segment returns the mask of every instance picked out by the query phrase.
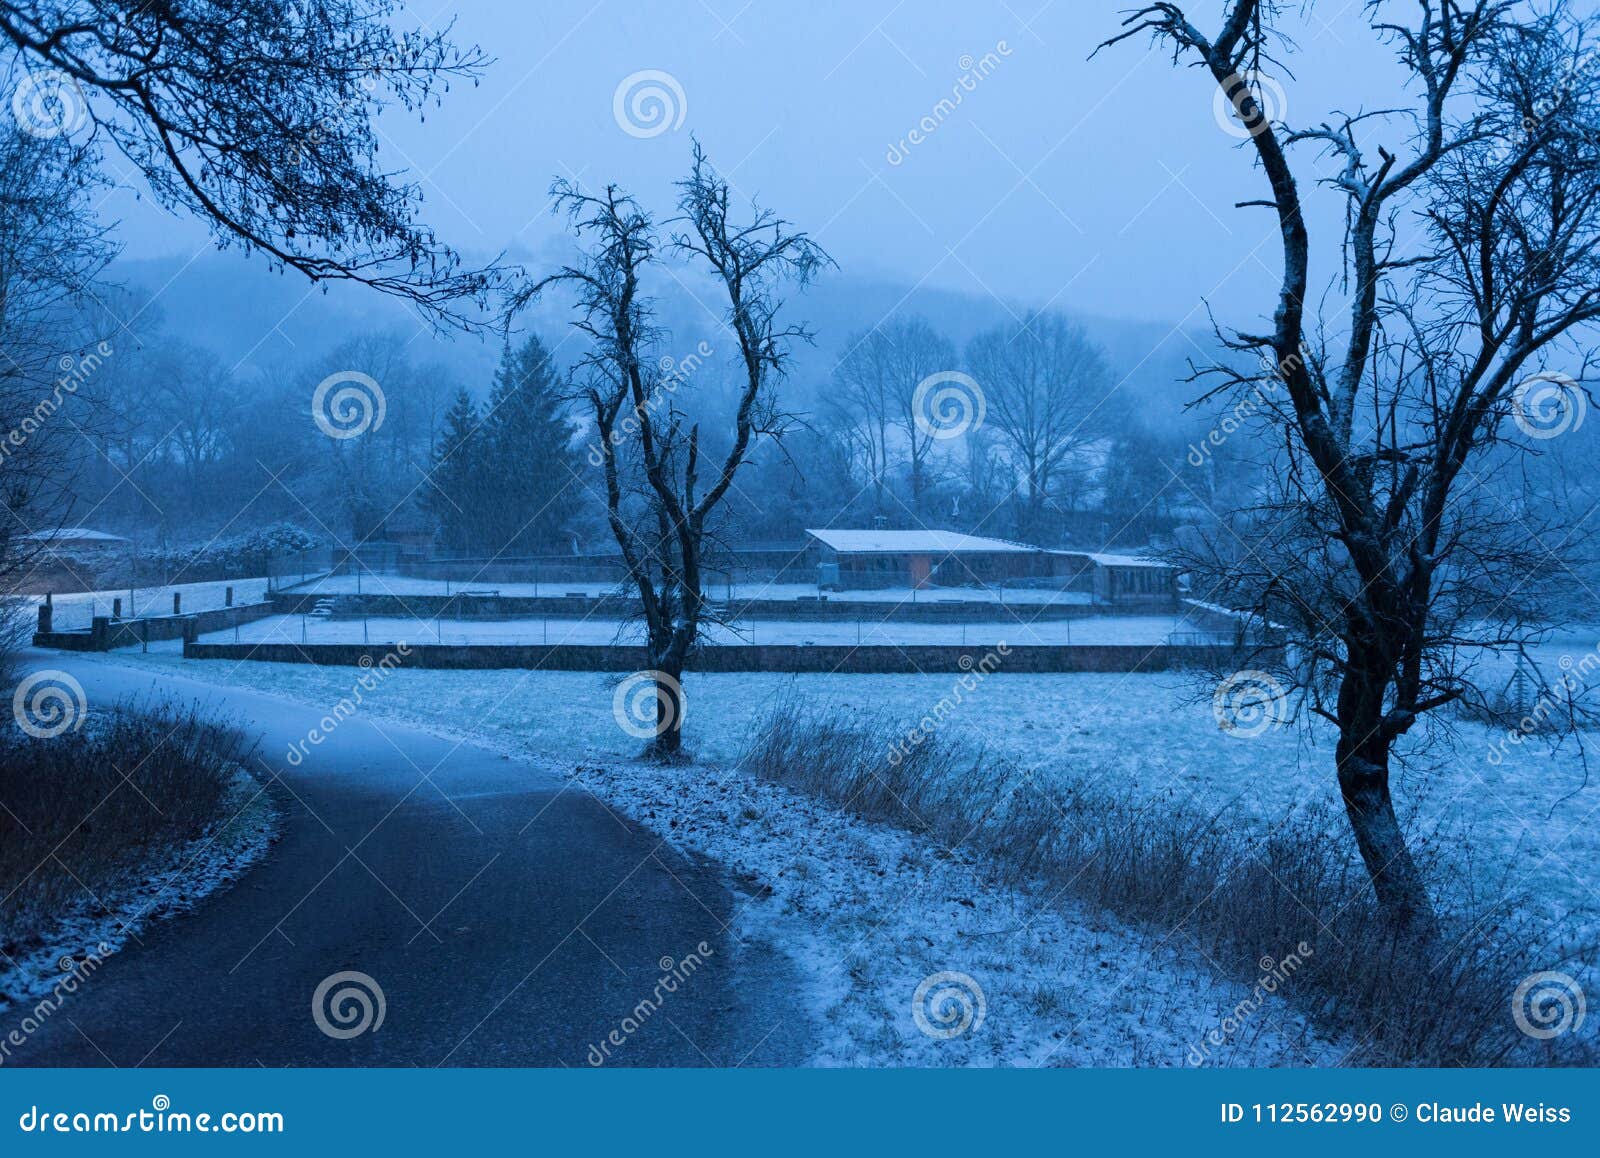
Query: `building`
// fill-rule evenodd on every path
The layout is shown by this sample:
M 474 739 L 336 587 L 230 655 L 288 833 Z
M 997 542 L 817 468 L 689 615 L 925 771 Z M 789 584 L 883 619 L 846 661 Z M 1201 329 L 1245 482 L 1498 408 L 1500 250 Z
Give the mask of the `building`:
M 836 590 L 899 588 L 1021 586 L 1082 592 L 1096 603 L 1119 606 L 1170 606 L 1177 598 L 1176 572 L 1170 565 L 1136 556 L 1048 549 L 1012 541 L 939 530 L 882 530 L 808 529 L 820 587 Z
M 36 532 L 17 536 L 18 541 L 53 551 L 67 553 L 93 552 L 119 548 L 131 542 L 127 538 L 106 532 L 84 527 L 67 527 L 54 530 Z
M 1069 589 L 1088 590 L 1096 604 L 1164 606 L 1172 605 L 1178 598 L 1176 569 L 1165 563 L 1132 555 L 1057 550 L 1050 552 L 1065 564 L 1062 577 L 1068 580 Z

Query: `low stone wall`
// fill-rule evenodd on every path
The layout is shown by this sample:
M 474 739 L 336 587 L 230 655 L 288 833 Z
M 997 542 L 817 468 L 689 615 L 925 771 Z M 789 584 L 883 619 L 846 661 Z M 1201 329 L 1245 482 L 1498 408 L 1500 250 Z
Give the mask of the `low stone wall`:
M 961 672 L 978 667 L 993 673 L 1151 672 L 1224 663 L 1233 650 L 1227 647 L 1098 645 L 1070 646 L 1017 645 L 1000 652 L 998 647 L 939 645 L 883 646 L 812 645 L 732 645 L 701 648 L 690 667 L 697 672 L 909 673 Z M 557 645 L 420 645 L 409 646 L 400 663 L 403 667 L 458 670 L 521 669 L 615 672 L 641 671 L 649 664 L 644 648 L 635 646 Z M 186 658 L 313 664 L 327 666 L 371 666 L 396 653 L 397 644 L 210 643 L 189 641 L 184 646 Z
M 769 599 L 736 601 L 728 607 L 731 618 L 799 621 L 926 622 L 1023 622 L 1118 615 L 1145 615 L 1176 611 L 1177 604 L 1146 606 L 1004 603 L 925 593 L 915 602 L 852 600 L 833 596 L 826 600 Z M 469 619 L 586 618 L 623 619 L 638 612 L 638 601 L 620 596 L 580 598 L 562 596 L 404 595 L 368 593 L 332 595 L 334 618 L 376 617 Z M 322 596 L 290 592 L 275 594 L 272 599 L 280 612 L 293 615 L 309 611 Z
M 190 638 L 194 635 L 220 631 L 277 614 L 278 610 L 271 601 L 173 616 L 157 616 L 127 619 L 113 619 L 103 616 L 96 616 L 88 630 L 36 632 L 33 637 L 33 646 L 72 651 L 105 651 L 121 647 L 141 646 L 145 643 Z

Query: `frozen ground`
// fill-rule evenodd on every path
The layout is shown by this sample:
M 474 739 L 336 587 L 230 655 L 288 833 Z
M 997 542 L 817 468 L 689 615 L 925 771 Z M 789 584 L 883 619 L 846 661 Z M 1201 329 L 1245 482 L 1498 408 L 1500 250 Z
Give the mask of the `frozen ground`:
M 740 939 L 773 940 L 795 957 L 810 985 L 804 997 L 823 1041 L 812 1065 L 927 1066 L 1327 1065 L 1340 1063 L 1352 1045 L 1321 1038 L 1279 999 L 1269 999 L 1230 1034 L 1220 1029 L 1250 997 L 1250 987 L 1223 976 L 1178 933 L 1136 930 L 1076 905 L 1041 905 L 1038 896 L 992 885 L 970 859 L 895 828 L 851 818 L 819 802 L 726 767 L 656 766 L 626 759 L 577 766 L 580 785 L 651 826 L 681 848 L 698 849 L 732 870 L 751 895 L 734 915 Z M 1212 1031 L 1222 1034 L 1220 1048 L 1206 1043 Z
M 1102 782 L 1237 815 L 1241 824 L 1273 825 L 1290 809 L 1313 802 L 1336 804 L 1330 735 L 1315 726 L 1307 733 L 1285 724 L 1252 738 L 1220 731 L 1211 712 L 1210 691 L 1177 674 L 1006 675 L 981 682 L 940 727 L 1038 771 L 1042 783 Z M 1571 951 L 1592 949 L 1600 933 L 1600 787 L 1589 781 L 1583 756 L 1572 741 L 1553 753 L 1541 742 L 1506 743 L 1504 733 L 1470 722 L 1460 726 L 1453 745 L 1418 758 L 1397 775 L 1396 795 L 1415 830 L 1424 836 L 1441 828 L 1486 897 L 1526 894 L 1549 932 L 1552 969 Z M 526 671 L 445 672 L 400 670 L 361 709 L 455 731 L 591 768 L 586 778 L 624 777 L 619 794 L 643 791 L 637 766 L 628 762 L 640 742 L 619 727 L 612 705 L 618 678 L 585 673 Z M 702 781 L 721 784 L 755 726 L 777 697 L 789 694 L 868 715 L 885 712 L 910 724 L 953 691 L 949 675 L 688 675 L 686 727 Z M 330 706 L 348 693 L 350 670 L 256 663 L 186 662 L 169 652 L 144 656 L 120 652 L 111 661 L 170 666 L 188 676 L 237 683 Z M 693 801 L 663 790 L 639 817 L 667 831 Z M 1594 648 L 1593 640 L 1576 637 L 1549 643 L 1555 654 L 1579 658 Z M 697 842 L 712 842 L 717 824 L 702 816 Z M 726 822 L 740 828 L 735 811 Z
M 401 595 L 445 595 L 463 591 L 494 591 L 507 596 L 562 596 L 570 592 L 596 596 L 622 592 L 616 582 L 500 582 L 488 580 L 451 581 L 399 576 L 366 574 L 324 576 L 296 586 L 290 578 L 281 585 L 286 589 L 317 594 L 352 594 L 356 592 Z M 827 592 L 833 600 L 884 602 L 999 602 L 1023 605 L 1087 605 L 1092 601 L 1089 593 L 1025 588 L 903 588 Z M 712 582 L 706 588 L 713 598 L 791 600 L 820 594 L 816 583 L 740 582 L 729 585 Z
M 748 620 L 708 629 L 709 640 L 719 645 L 794 644 L 886 646 L 917 644 L 981 645 L 1010 644 L 1123 644 L 1155 646 L 1176 633 L 1189 638 L 1203 629 L 1183 615 L 1085 617 L 1077 620 L 1040 620 L 1032 622 L 958 623 Z M 614 644 L 643 643 L 643 624 L 605 619 L 536 618 L 503 620 L 380 617 L 320 619 L 299 614 L 266 618 L 201 637 L 209 642 L 386 643 Z
M 180 594 L 183 612 L 218 609 L 225 606 L 226 587 L 233 586 L 235 605 L 260 602 L 266 594 L 268 581 L 263 577 L 209 582 L 189 583 L 110 590 L 61 594 L 53 596 L 53 624 L 59 630 L 87 628 L 95 615 L 111 615 L 114 600 L 122 599 L 122 612 L 125 617 L 171 615 L 173 593 Z M 43 595 L 25 597 L 35 607 L 43 602 Z
M 638 742 L 624 735 L 610 712 L 611 690 L 595 678 L 526 687 L 501 682 L 499 693 L 606 704 L 604 718 L 584 716 L 585 735 L 566 729 L 576 718 L 536 712 L 531 734 L 518 737 L 512 727 L 479 728 L 469 712 L 448 710 L 455 687 L 400 670 L 362 706 L 453 734 L 558 761 L 581 786 L 643 822 L 674 845 L 710 856 L 730 870 L 745 893 L 733 918 L 740 939 L 776 944 L 797 959 L 808 984 L 792 998 L 819 1029 L 815 1065 L 1335 1065 L 1352 1043 L 1326 1040 L 1277 998 L 1267 998 L 1212 1044 L 1205 1040 L 1251 1001 L 1251 983 L 1224 976 L 1179 932 L 1134 929 L 1077 906 L 1045 903 L 1040 894 L 995 886 L 968 857 L 896 828 L 868 823 L 715 760 L 665 769 L 626 758 Z M 234 682 L 329 707 L 349 693 L 350 669 L 186 663 L 171 655 L 122 653 L 85 662 L 117 662 Z

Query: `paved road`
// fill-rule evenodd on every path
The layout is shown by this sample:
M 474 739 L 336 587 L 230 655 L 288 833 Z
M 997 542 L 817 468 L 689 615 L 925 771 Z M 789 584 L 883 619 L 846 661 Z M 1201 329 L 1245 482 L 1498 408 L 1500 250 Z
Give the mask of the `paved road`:
M 94 704 L 153 690 L 216 704 L 261 738 L 259 774 L 283 808 L 284 835 L 262 864 L 188 915 L 155 923 L 107 963 L 9 1062 L 27 1065 L 585 1065 L 589 1052 L 656 990 L 664 958 L 681 961 L 704 940 L 714 952 L 611 1056 L 618 1065 L 795 1064 L 803 1060 L 806 1034 L 787 960 L 768 947 L 736 944 L 726 925 L 735 899 L 714 865 L 692 863 L 550 772 L 488 751 L 361 716 L 346 721 L 296 768 L 285 754 L 324 713 L 320 709 L 57 653 L 33 653 L 29 665 L 70 669 Z M 327 1037 L 312 1016 L 312 995 L 324 978 L 347 969 L 368 974 L 381 986 L 386 1004 L 382 1028 L 345 1041 Z

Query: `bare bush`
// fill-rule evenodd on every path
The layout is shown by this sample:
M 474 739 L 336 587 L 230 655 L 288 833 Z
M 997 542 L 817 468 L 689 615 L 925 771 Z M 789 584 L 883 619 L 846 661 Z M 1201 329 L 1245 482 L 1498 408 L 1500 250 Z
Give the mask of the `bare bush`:
M 861 817 L 910 828 L 973 860 L 1001 883 L 1096 906 L 1157 930 L 1175 946 L 1196 950 L 1236 979 L 1248 982 L 1299 945 L 1309 946 L 1282 992 L 1327 1031 L 1352 1042 L 1349 1064 L 1392 1065 L 1593 1064 L 1570 1038 L 1536 1050 L 1511 1019 L 1510 997 L 1523 978 L 1551 966 L 1535 924 L 1515 897 L 1481 902 L 1464 865 L 1450 865 L 1444 854 L 1454 842 L 1437 837 L 1418 843 L 1420 863 L 1436 895 L 1461 898 L 1441 914 L 1441 938 L 1427 955 L 1382 916 L 1355 845 L 1335 809 L 1308 806 L 1256 831 L 1166 795 L 1146 799 L 1086 780 L 1071 785 L 1044 781 L 1032 772 L 932 733 L 907 750 L 901 742 L 907 731 L 888 716 L 815 706 L 791 697 L 781 700 L 753 736 L 741 765 L 755 775 L 819 796 Z
M 0 734 L 0 946 L 27 942 L 50 920 L 70 912 L 95 909 L 103 894 L 139 865 L 205 835 L 222 820 L 223 801 L 249 749 L 241 733 L 191 707 L 169 702 L 150 705 L 123 704 L 89 720 L 82 730 L 42 739 L 29 738 L 11 727 Z

